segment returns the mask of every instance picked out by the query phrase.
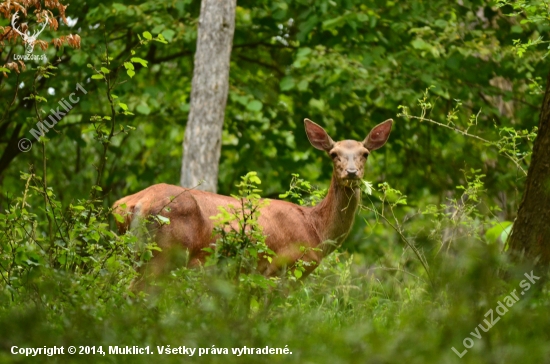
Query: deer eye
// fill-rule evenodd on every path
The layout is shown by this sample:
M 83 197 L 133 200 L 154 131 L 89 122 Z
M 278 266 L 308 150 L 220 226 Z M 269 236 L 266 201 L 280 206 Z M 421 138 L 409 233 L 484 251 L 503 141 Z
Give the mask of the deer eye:
M 367 152 L 363 154 L 363 156 L 366 160 L 367 159 L 370 153 Z
M 333 159 L 337 158 L 338 156 L 339 155 L 335 152 L 331 152 L 333 153 L 330 153 L 330 157 Z

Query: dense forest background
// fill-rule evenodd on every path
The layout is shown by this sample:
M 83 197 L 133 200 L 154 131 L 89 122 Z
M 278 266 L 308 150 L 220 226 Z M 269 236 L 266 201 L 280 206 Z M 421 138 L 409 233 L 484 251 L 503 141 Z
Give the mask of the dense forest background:
M 373 126 L 391 117 L 395 124 L 388 144 L 368 158 L 361 211 L 345 244 L 305 280 L 291 271 L 286 279 L 257 278 L 253 273 L 236 283 L 209 269 L 191 270 L 182 267 L 158 283 L 160 290 L 148 293 L 127 290 L 139 267 L 156 251 L 153 241 L 143 249 L 131 235 L 118 235 L 109 208 L 115 200 L 159 182 L 179 184 L 185 131 L 188 118 L 200 1 L 45 1 L 0 2 L 0 326 L 0 358 L 10 363 L 29 360 L 134 362 L 148 360 L 143 356 L 78 356 L 27 358 L 10 354 L 11 346 L 36 347 L 59 345 L 123 345 L 163 345 L 211 348 L 289 346 L 293 355 L 234 356 L 218 355 L 186 359 L 204 362 L 409 362 L 413 363 L 548 361 L 549 298 L 544 268 L 511 257 L 507 241 L 524 192 L 548 76 L 549 7 L 545 1 L 305 1 L 241 1 L 237 3 L 217 193 L 236 195 L 241 177 L 254 170 L 261 181 L 262 196 L 312 204 L 328 185 L 333 167 L 328 157 L 310 146 L 302 122 L 306 117 L 323 126 L 335 140 L 363 139 Z M 45 54 L 47 61 L 14 61 L 14 55 L 25 54 L 25 46 L 10 24 L 16 8 L 30 29 L 40 29 L 44 9 L 56 21 L 41 33 L 32 53 Z M 533 269 L 538 277 L 490 330 L 477 330 L 479 338 L 470 335 L 488 316 Z M 38 140 L 31 131 L 62 107 L 64 99 L 73 108 Z M 161 356 L 162 361 L 182 361 L 182 356 Z

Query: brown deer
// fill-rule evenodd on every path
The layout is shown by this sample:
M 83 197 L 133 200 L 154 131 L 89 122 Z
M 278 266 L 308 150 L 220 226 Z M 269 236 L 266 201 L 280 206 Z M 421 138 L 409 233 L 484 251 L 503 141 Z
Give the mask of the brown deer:
M 261 262 L 258 269 L 265 275 L 273 275 L 284 265 L 291 264 L 300 259 L 313 262 L 307 266 L 305 276 L 316 267 L 323 257 L 331 252 L 343 242 L 351 229 L 360 199 L 360 190 L 359 186 L 364 174 L 364 166 L 370 152 L 382 147 L 388 139 L 393 121 L 389 119 L 374 127 L 363 141 L 346 140 L 335 143 L 322 127 L 305 118 L 305 131 L 312 146 L 328 153 L 334 165 L 331 183 L 326 197 L 314 207 L 305 207 L 278 200 L 270 200 L 268 204 L 260 210 L 259 222 L 266 237 L 266 244 L 277 256 L 271 263 Z M 151 216 L 161 215 L 169 219 L 171 223 L 159 225 L 148 223 L 148 229 L 162 251 L 155 255 L 150 262 L 150 272 L 154 277 L 166 269 L 173 248 L 184 248 L 189 252 L 189 266 L 197 266 L 204 262 L 207 254 L 203 249 L 215 244 L 216 238 L 213 234 L 214 222 L 209 218 L 219 213 L 218 206 L 239 206 L 239 202 L 234 198 L 188 188 L 165 184 L 157 184 L 139 192 L 121 199 L 114 204 L 114 212 L 124 217 L 124 222 L 117 221 L 120 233 L 137 228 L 139 223 Z

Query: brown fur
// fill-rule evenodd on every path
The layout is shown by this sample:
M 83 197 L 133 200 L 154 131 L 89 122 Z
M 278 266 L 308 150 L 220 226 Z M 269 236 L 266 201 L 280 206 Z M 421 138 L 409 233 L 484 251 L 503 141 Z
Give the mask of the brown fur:
M 363 176 L 366 158 L 370 151 L 380 148 L 386 141 L 391 130 L 391 119 L 376 126 L 363 142 L 348 140 L 335 143 L 321 127 L 306 118 L 305 124 L 308 137 L 313 146 L 326 151 L 333 158 L 334 168 L 332 180 L 327 196 L 315 207 L 305 207 L 278 200 L 269 200 L 269 204 L 261 209 L 259 220 L 266 238 L 266 244 L 278 255 L 270 265 L 265 261 L 258 267 L 262 273 L 268 275 L 274 275 L 282 265 L 295 263 L 298 259 L 317 262 L 308 268 L 307 274 L 315 268 L 323 257 L 343 242 L 352 226 L 360 198 L 360 191 L 358 184 Z M 117 222 L 120 233 L 124 232 L 135 225 L 136 218 L 144 219 L 150 216 L 161 215 L 170 219 L 170 224 L 161 226 L 149 224 L 149 231 L 162 251 L 151 260 L 151 274 L 156 275 L 165 270 L 171 249 L 178 248 L 188 249 L 191 267 L 204 263 L 206 255 L 203 249 L 215 243 L 212 233 L 214 225 L 210 217 L 219 214 L 218 206 L 239 206 L 239 202 L 234 198 L 203 191 L 165 184 L 157 184 L 135 194 L 123 198 L 114 203 L 114 212 L 124 217 L 124 223 Z M 322 252 L 306 249 L 305 255 L 300 246 L 311 248 L 321 247 Z

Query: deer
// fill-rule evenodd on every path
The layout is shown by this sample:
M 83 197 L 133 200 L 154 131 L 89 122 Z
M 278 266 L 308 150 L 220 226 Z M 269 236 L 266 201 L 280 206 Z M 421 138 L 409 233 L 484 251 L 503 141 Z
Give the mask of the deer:
M 260 209 L 258 221 L 266 237 L 266 245 L 276 254 L 269 264 L 266 259 L 258 264 L 258 272 L 269 277 L 278 274 L 284 266 L 288 267 L 300 259 L 308 262 L 303 278 L 318 266 L 322 259 L 341 245 L 351 230 L 361 197 L 360 185 L 363 177 L 365 164 L 370 153 L 382 147 L 388 139 L 392 128 L 393 120 L 389 119 L 375 126 L 363 141 L 347 140 L 335 142 L 321 126 L 306 118 L 304 122 L 306 134 L 313 147 L 327 153 L 334 165 L 330 186 L 324 199 L 312 207 L 302 206 L 280 200 L 272 200 Z M 155 277 L 166 271 L 173 249 L 186 249 L 188 256 L 188 266 L 195 267 L 203 264 L 209 253 L 204 249 L 215 245 L 214 222 L 211 218 L 219 213 L 219 207 L 239 206 L 239 201 L 234 198 L 200 190 L 161 183 L 149 187 L 139 192 L 116 201 L 113 206 L 113 212 L 119 215 L 116 223 L 120 233 L 135 229 L 149 217 L 160 215 L 170 220 L 168 224 L 149 223 L 147 227 L 161 251 L 155 253 L 148 265 L 148 275 Z

